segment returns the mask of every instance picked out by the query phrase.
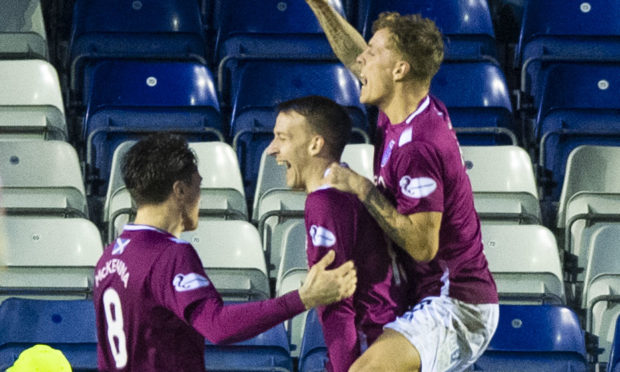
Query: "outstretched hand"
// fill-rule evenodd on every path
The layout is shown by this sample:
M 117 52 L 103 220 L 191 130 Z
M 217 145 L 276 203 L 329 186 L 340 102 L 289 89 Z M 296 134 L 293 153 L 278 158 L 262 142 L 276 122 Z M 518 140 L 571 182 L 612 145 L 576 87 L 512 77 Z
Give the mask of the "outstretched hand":
M 330 270 L 325 269 L 332 263 L 335 257 L 335 252 L 331 249 L 327 254 L 310 269 L 302 286 L 299 290 L 300 297 L 307 309 L 318 306 L 327 305 L 341 300 L 348 297 L 352 296 L 355 291 L 357 281 L 356 270 L 352 261 L 348 261 L 337 268 Z

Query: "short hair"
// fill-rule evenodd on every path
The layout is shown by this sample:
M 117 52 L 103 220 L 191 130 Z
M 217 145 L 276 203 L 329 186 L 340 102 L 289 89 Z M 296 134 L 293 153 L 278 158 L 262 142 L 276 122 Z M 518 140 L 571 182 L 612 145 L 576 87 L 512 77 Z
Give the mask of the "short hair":
M 432 78 L 438 71 L 444 56 L 444 45 L 441 33 L 433 21 L 418 14 L 406 15 L 401 15 L 397 12 L 382 12 L 374 23 L 372 29 L 374 33 L 381 29 L 388 29 L 392 35 L 393 50 L 401 54 L 403 57 L 411 66 L 412 77 L 417 80 L 430 82 Z
M 320 135 L 324 138 L 328 154 L 335 160 L 339 160 L 346 144 L 349 140 L 352 126 L 352 121 L 345 108 L 330 99 L 320 96 L 307 96 L 280 103 L 277 108 L 278 113 L 296 112 L 305 118 L 312 131 Z
M 127 188 L 138 207 L 145 204 L 155 204 L 163 202 L 168 198 L 172 191 L 173 184 L 177 181 L 191 182 L 192 175 L 197 171 L 197 160 L 194 152 L 190 149 L 186 140 L 181 136 L 163 132 L 150 135 L 132 146 L 123 158 L 121 168 L 123 179 Z

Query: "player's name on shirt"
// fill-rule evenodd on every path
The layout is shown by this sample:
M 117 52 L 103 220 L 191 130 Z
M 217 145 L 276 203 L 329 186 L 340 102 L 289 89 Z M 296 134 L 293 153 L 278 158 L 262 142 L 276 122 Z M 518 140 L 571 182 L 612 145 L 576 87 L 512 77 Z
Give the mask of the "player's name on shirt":
M 108 275 L 117 274 L 118 276 L 124 284 L 124 287 L 127 288 L 130 274 L 126 265 L 121 259 L 116 258 L 112 258 L 105 263 L 97 272 L 95 278 L 95 286 L 99 287 L 99 283 L 105 279 Z

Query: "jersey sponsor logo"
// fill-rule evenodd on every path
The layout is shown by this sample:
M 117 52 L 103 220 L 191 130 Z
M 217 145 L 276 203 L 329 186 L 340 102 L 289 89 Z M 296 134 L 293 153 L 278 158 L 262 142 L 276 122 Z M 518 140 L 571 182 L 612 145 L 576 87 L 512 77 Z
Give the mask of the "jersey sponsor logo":
M 191 273 L 187 274 L 177 274 L 174 278 L 172 283 L 174 287 L 177 292 L 183 292 L 197 289 L 203 287 L 209 286 L 210 284 L 209 280 L 206 277 L 196 273 Z
M 320 246 L 329 247 L 333 246 L 336 242 L 336 238 L 334 234 L 329 230 L 321 226 L 312 225 L 310 229 L 310 234 L 312 241 L 313 245 L 317 247 Z
M 400 187 L 403 194 L 411 198 L 419 199 L 425 197 L 429 195 L 435 191 L 437 187 L 437 183 L 433 179 L 426 177 L 412 178 L 408 176 L 403 176 L 399 182 Z
M 130 239 L 125 239 L 117 238 L 114 247 L 112 251 L 112 255 L 117 255 L 122 254 L 127 246 L 130 242 Z

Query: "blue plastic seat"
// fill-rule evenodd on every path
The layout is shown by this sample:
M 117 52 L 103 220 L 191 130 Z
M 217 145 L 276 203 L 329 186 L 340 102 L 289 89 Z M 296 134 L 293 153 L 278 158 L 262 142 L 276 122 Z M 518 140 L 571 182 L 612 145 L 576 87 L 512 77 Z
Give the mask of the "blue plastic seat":
M 550 173 L 551 178 L 545 182 L 546 193 L 553 200 L 558 200 L 562 186 L 567 158 L 571 151 L 578 146 L 586 144 L 620 146 L 620 64 L 584 64 L 558 64 L 550 67 L 546 75 L 542 97 L 537 112 L 535 127 L 532 131 L 539 144 L 540 153 L 539 164 Z
M 207 340 L 205 351 L 205 366 L 207 371 L 214 372 L 237 371 L 272 371 L 274 372 L 293 371 L 293 363 L 290 353 L 289 346 L 284 325 L 281 323 L 276 326 L 248 340 L 228 345 L 215 345 Z
M 291 99 L 311 95 L 320 95 L 331 99 L 344 106 L 352 117 L 356 137 L 362 142 L 368 142 L 368 123 L 366 109 L 359 101 L 360 87 L 356 77 L 341 64 L 334 62 L 309 61 L 303 62 L 284 60 L 255 60 L 245 62 L 233 75 L 234 79 L 230 88 L 231 106 L 232 110 L 231 117 L 230 135 L 233 139 L 233 146 L 237 153 L 246 189 L 246 195 L 253 195 L 262 153 L 273 137 L 272 131 L 276 117 L 275 109 L 278 103 Z
M 620 372 L 620 317 L 616 322 L 614 337 L 613 343 L 612 345 L 611 352 L 608 364 L 607 372 Z
M 306 320 L 302 340 L 298 368 L 299 372 L 323 372 L 328 359 L 327 350 L 321 325 L 319 322 L 317 314 L 315 309 L 309 311 Z
M 214 13 L 213 26 L 216 31 L 215 40 L 215 63 L 220 62 L 225 56 L 255 55 L 290 56 L 301 58 L 310 55 L 333 56 L 332 51 L 322 29 L 308 5 L 304 1 L 288 0 L 262 0 L 259 7 L 255 2 L 244 0 L 216 0 L 214 6 Z M 329 0 L 330 5 L 344 15 L 343 5 L 340 0 Z
M 219 101 L 216 95 L 212 74 L 204 65 L 188 62 L 159 62 L 108 61 L 99 63 L 92 73 L 92 83 L 89 89 L 87 109 L 84 120 L 82 137 L 87 147 L 86 159 L 89 169 L 87 182 L 91 185 L 98 179 L 104 182 L 94 191 L 101 196 L 106 193 L 105 184 L 109 178 L 110 166 L 114 150 L 119 143 L 131 139 L 136 139 L 143 134 L 164 130 L 185 134 L 192 141 L 223 140 Z
M 562 61 L 588 61 L 597 62 L 603 60 L 611 60 L 620 61 L 620 3 L 616 0 L 593 0 L 585 2 L 580 0 L 568 1 L 527 1 L 524 10 L 522 25 L 515 53 L 515 66 L 521 69 L 521 90 L 527 94 L 533 96 L 535 107 L 539 101 L 544 80 L 544 71 L 555 63 Z
M 432 81 L 430 91 L 446 105 L 453 125 L 462 145 L 477 145 L 516 144 L 518 131 L 513 122 L 512 106 L 505 77 L 499 66 L 493 63 L 485 62 L 447 62 L 442 65 Z
M 92 300 L 36 300 L 16 298 L 11 298 L 4 301 L 0 306 L 0 370 L 4 370 L 12 365 L 22 351 L 36 344 L 46 344 L 61 351 L 65 356 L 75 371 L 97 371 L 97 353 L 96 349 L 97 341 L 94 308 Z
M 105 59 L 138 59 L 189 60 L 206 64 L 207 58 L 206 40 L 200 15 L 199 2 L 183 0 L 122 1 L 92 0 L 77 0 L 74 7 L 69 52 L 71 90 L 74 94 L 73 101 L 81 99 L 80 94 L 85 90 L 82 85 L 87 74 L 83 72 L 98 60 Z
M 371 37 L 373 23 L 381 12 L 388 11 L 396 11 L 402 14 L 419 14 L 434 21 L 444 36 L 446 44 L 446 59 L 482 59 L 491 58 L 496 59 L 497 55 L 493 25 L 487 0 L 459 0 L 447 1 L 425 0 L 360 0 L 357 10 L 357 28 L 367 40 Z
M 559 306 L 535 305 L 500 305 L 499 325 L 488 348 L 475 364 L 474 371 L 531 372 L 585 372 L 587 368 L 587 360 L 584 335 L 576 313 L 567 307 Z

